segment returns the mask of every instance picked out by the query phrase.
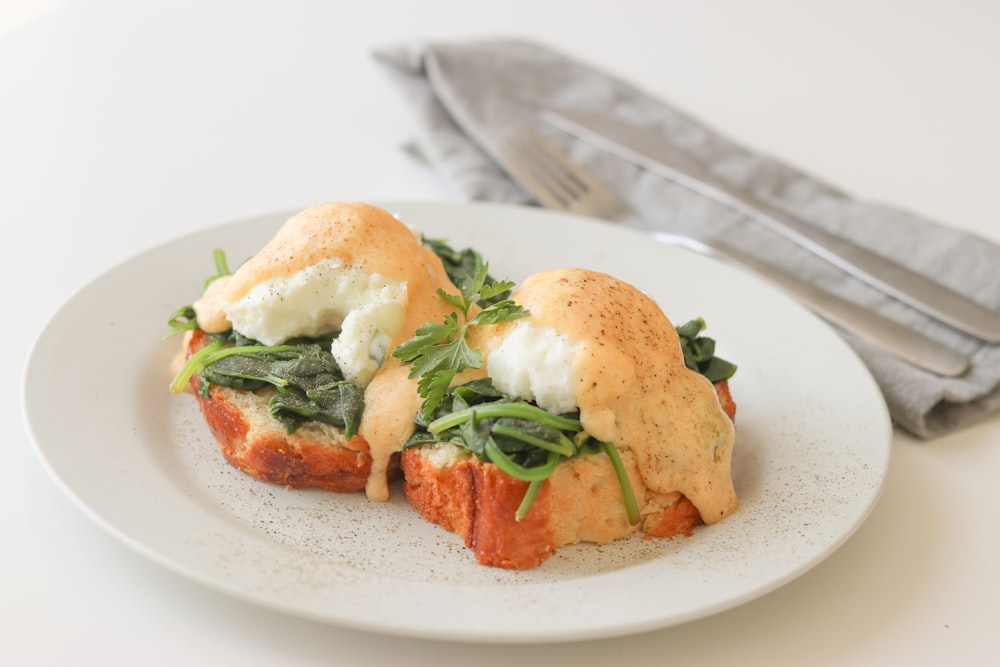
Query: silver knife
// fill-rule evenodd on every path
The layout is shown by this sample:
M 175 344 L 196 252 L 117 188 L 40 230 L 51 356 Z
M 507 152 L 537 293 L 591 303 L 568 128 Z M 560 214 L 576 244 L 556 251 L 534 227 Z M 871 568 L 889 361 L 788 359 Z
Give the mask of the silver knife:
M 909 328 L 825 290 L 805 282 L 720 241 L 673 235 L 654 231 L 653 236 L 661 241 L 681 246 L 743 266 L 781 288 L 825 320 L 880 346 L 912 364 L 939 375 L 954 377 L 964 375 L 970 364 L 969 359 L 958 352 Z
M 725 183 L 694 158 L 682 152 L 663 138 L 642 128 L 605 116 L 570 110 L 547 110 L 541 115 L 545 121 L 558 128 L 639 166 L 739 211 L 889 295 L 961 331 L 991 343 L 1000 342 L 1000 316 L 959 293 L 868 250 L 802 221 Z

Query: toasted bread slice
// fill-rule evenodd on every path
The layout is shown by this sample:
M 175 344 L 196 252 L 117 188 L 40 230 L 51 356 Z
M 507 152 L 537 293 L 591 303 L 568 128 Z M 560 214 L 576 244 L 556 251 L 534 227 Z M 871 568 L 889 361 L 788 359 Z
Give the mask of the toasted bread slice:
M 445 442 L 406 449 L 401 459 L 407 499 L 424 518 L 460 536 L 480 564 L 509 569 L 529 569 L 538 566 L 561 546 L 582 542 L 603 544 L 634 533 L 665 537 L 688 533 L 703 520 L 694 505 L 679 492 L 659 493 L 645 486 L 632 453 L 624 450 L 620 454 L 640 508 L 641 521 L 635 525 L 629 522 L 617 477 L 610 459 L 604 453 L 577 457 L 559 465 L 551 477 L 543 484 L 526 517 L 519 521 L 514 516 L 529 484 L 509 476 L 492 463 L 484 462 L 457 446 Z M 735 416 L 735 406 L 726 383 L 716 385 L 722 406 L 731 419 Z
M 201 411 L 226 460 L 235 467 L 259 479 L 293 488 L 318 487 L 337 492 L 351 492 L 364 489 L 369 477 L 372 461 L 367 442 L 360 436 L 345 438 L 342 428 L 311 421 L 291 434 L 286 433 L 284 426 L 271 416 L 268 407 L 273 388 L 251 392 L 213 385 L 207 398 L 198 393 L 198 375 L 191 379 L 189 386 L 197 398 Z M 187 355 L 193 354 L 209 340 L 202 332 L 194 332 L 187 344 Z M 392 467 L 398 476 L 398 462 L 394 461 Z

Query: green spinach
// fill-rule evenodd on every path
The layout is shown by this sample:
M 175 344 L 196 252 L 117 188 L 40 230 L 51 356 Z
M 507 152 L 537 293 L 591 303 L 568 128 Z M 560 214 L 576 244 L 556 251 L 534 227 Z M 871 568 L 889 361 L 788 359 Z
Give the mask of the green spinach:
M 700 317 L 676 327 L 684 357 L 685 365 L 690 369 L 703 375 L 714 384 L 727 380 L 735 374 L 737 366 L 730 362 L 715 356 L 715 348 L 716 344 L 715 339 L 699 335 L 706 327 L 705 321 Z

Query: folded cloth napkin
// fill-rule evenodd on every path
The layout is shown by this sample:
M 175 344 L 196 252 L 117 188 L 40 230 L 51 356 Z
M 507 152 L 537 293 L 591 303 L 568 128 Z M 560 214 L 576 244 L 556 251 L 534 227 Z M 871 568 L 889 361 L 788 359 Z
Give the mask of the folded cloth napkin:
M 1000 247 L 981 238 L 921 218 L 902 210 L 853 198 L 788 165 L 745 148 L 668 104 L 612 75 L 538 44 L 513 39 L 456 43 L 426 43 L 394 47 L 376 52 L 418 116 L 420 135 L 412 148 L 467 199 L 530 204 L 530 198 L 513 183 L 494 158 L 498 142 L 512 131 L 529 123 L 539 125 L 538 115 L 544 108 L 570 108 L 613 116 L 653 129 L 706 163 L 720 175 L 817 226 L 853 240 L 975 298 L 989 308 L 1000 311 Z M 663 230 L 712 232 L 769 262 L 946 343 L 971 358 L 972 368 L 961 378 L 943 378 L 919 369 L 846 332 L 841 332 L 869 368 L 881 388 L 894 422 L 919 437 L 932 438 L 960 429 L 1000 410 L 1000 346 L 986 344 L 934 321 L 866 285 L 756 223 L 715 202 L 559 132 L 546 135 L 598 177 L 619 191 L 653 225 Z

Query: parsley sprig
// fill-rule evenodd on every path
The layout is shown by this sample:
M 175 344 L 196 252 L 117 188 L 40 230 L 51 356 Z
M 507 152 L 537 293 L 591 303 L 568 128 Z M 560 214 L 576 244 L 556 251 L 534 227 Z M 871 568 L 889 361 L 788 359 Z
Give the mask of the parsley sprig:
M 410 378 L 418 378 L 418 393 L 424 399 L 421 408 L 421 415 L 426 418 L 438 408 L 455 375 L 469 368 L 480 369 L 484 363 L 482 351 L 469 346 L 467 340 L 470 329 L 475 326 L 492 325 L 523 318 L 530 313 L 510 299 L 496 299 L 513 288 L 514 283 L 506 280 L 496 281 L 489 277 L 487 263 L 480 263 L 476 270 L 458 282 L 459 294 L 450 294 L 439 288 L 437 292 L 438 296 L 456 309 L 440 323 L 428 322 L 419 327 L 412 338 L 399 345 L 393 352 L 394 356 L 411 365 Z

